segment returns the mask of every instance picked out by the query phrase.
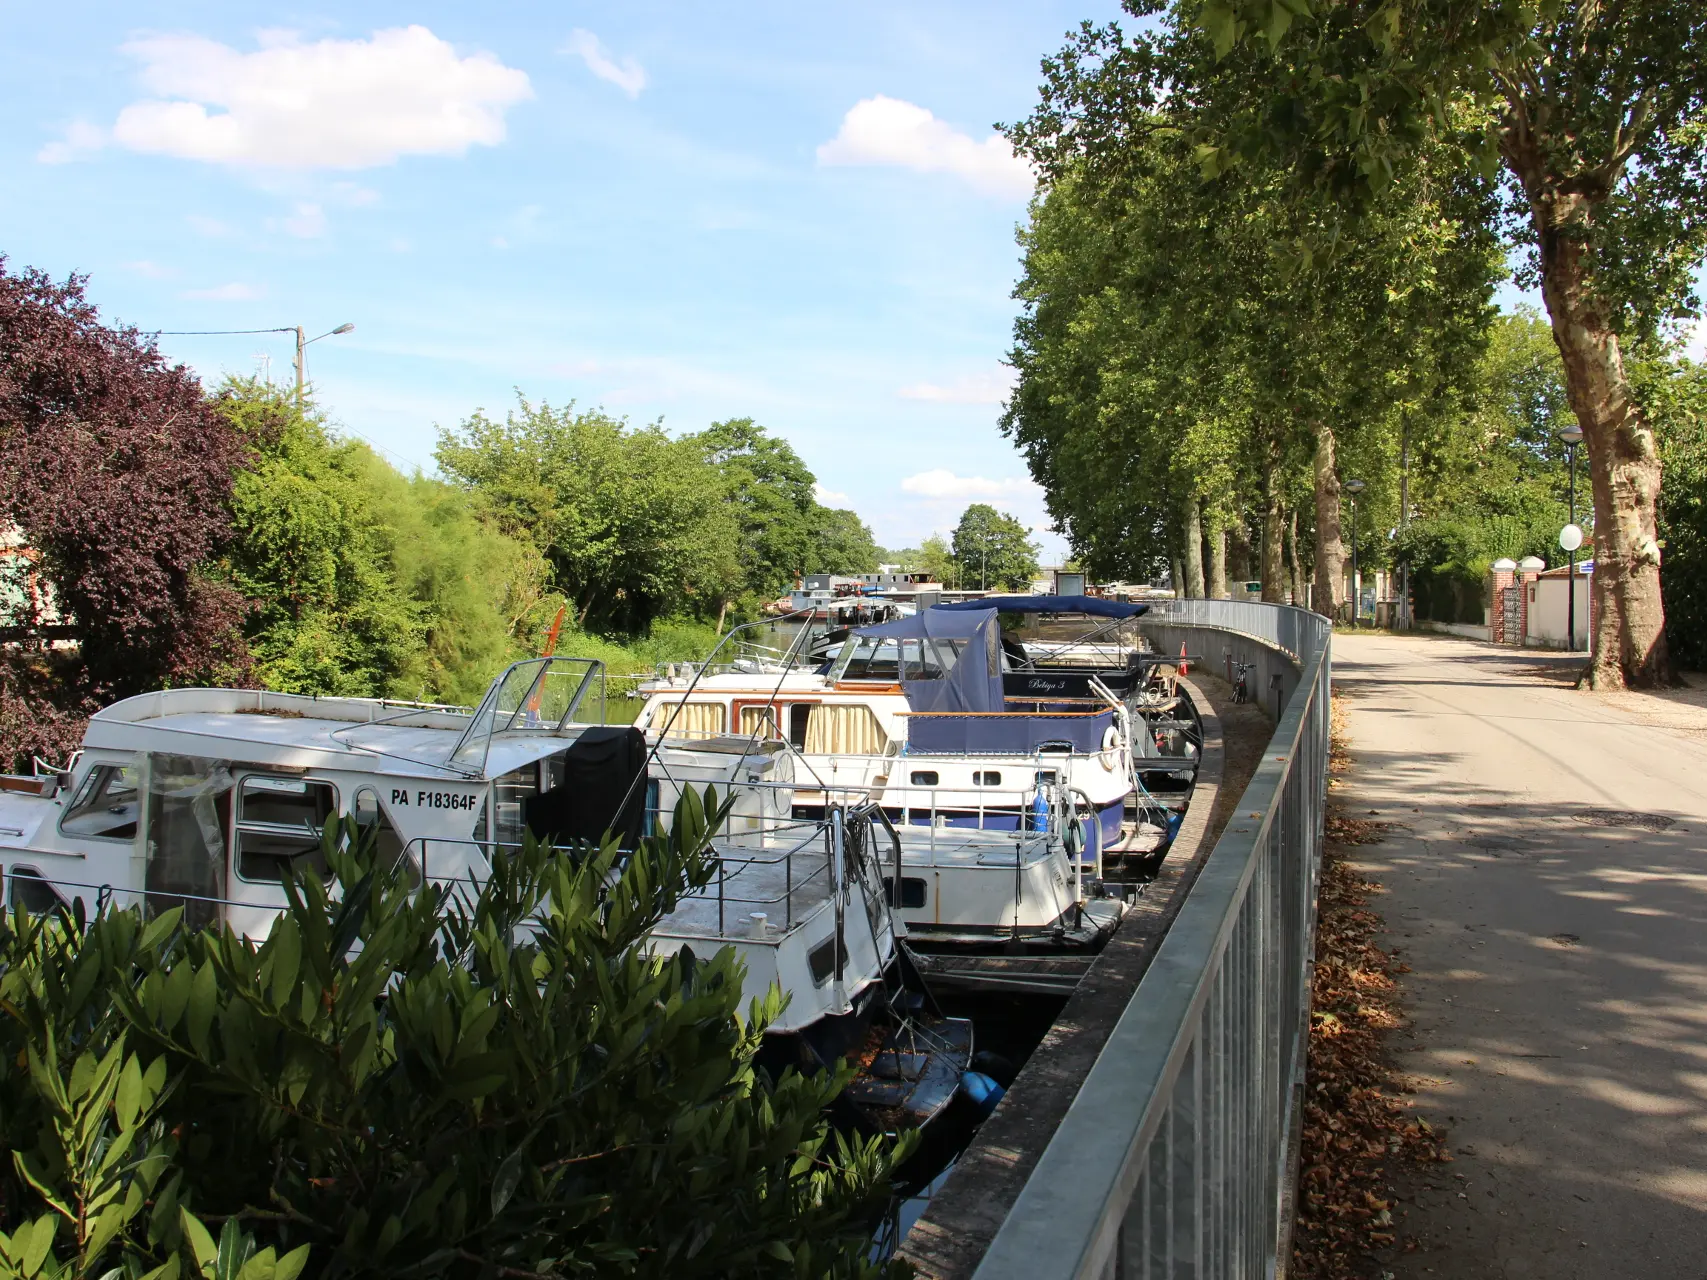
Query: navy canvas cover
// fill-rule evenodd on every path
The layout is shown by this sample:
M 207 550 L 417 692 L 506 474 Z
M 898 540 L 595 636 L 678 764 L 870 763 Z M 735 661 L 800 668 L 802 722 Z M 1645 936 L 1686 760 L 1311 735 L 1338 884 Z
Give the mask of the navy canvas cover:
M 856 630 L 857 637 L 895 639 L 904 645 L 909 640 L 931 643 L 947 671 L 940 679 L 908 679 L 905 664 L 901 684 L 912 711 L 997 712 L 1004 710 L 999 627 L 994 609 L 948 612 L 933 607 L 906 618 Z
M 974 611 L 993 609 L 1005 612 L 1032 613 L 1080 613 L 1112 619 L 1124 619 L 1138 616 L 1148 611 L 1149 605 L 1081 595 L 1011 595 L 985 597 L 981 599 L 935 605 L 931 611 Z
M 936 715 L 915 715 L 908 717 L 907 754 L 976 754 L 1029 755 L 1050 744 L 1070 744 L 1075 752 L 1096 752 L 1102 750 L 1105 736 L 1114 723 L 1112 709 L 1089 713 L 1012 713 L 1000 716 Z

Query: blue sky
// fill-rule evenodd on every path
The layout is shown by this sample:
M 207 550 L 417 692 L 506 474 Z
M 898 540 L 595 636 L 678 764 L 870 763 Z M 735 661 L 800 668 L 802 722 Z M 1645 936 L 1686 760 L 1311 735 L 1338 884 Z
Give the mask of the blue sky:
M 1035 100 L 1039 62 L 1080 19 L 1114 17 L 1115 3 L 914 3 L 852 6 L 541 3 L 253 8 L 205 3 L 5 7 L 0 34 L 19 56 L 4 86 L 0 246 L 13 265 L 90 274 L 90 292 L 108 317 L 162 330 L 357 326 L 310 348 L 310 377 L 330 416 L 407 464 L 430 466 L 435 424 L 453 426 L 478 406 L 501 415 L 518 389 L 531 398 L 578 402 L 685 432 L 725 416 L 750 415 L 795 443 L 833 502 L 853 505 L 892 547 L 950 527 L 968 500 L 989 500 L 1039 526 L 1043 507 L 1019 457 L 997 429 L 1028 176 L 990 127 L 1025 114 Z M 291 372 L 289 337 L 162 337 L 162 349 L 203 373 Z

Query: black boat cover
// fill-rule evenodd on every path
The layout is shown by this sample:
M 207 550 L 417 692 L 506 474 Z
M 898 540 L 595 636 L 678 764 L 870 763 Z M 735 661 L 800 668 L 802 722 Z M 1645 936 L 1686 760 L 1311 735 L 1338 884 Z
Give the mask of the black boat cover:
M 598 845 L 608 830 L 615 833 L 623 850 L 635 849 L 642 833 L 647 787 L 638 777 L 646 771 L 646 745 L 642 731 L 631 726 L 588 726 L 562 755 L 563 776 L 552 790 L 526 798 L 523 803 L 523 817 L 529 830 L 540 839 L 562 844 L 585 841 Z

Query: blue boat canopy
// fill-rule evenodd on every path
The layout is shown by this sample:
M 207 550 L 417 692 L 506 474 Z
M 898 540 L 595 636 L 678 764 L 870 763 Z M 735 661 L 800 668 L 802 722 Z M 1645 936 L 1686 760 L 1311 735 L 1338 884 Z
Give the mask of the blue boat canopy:
M 1000 629 L 994 609 L 947 612 L 933 607 L 906 618 L 854 630 L 851 639 L 858 641 L 894 640 L 899 648 L 899 673 L 903 691 L 912 710 L 946 712 L 998 712 L 1004 710 Z
M 1004 612 L 1033 613 L 1080 613 L 1112 619 L 1124 619 L 1138 616 L 1148 611 L 1150 606 L 1081 595 L 1011 595 L 985 597 L 981 599 L 934 605 L 931 611 L 974 611 L 992 609 Z

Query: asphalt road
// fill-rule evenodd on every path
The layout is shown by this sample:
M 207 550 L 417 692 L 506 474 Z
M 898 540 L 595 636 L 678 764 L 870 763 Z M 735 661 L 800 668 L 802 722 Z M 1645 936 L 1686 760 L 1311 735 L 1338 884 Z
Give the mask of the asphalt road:
M 1448 1127 L 1455 1162 L 1430 1166 L 1403 1188 L 1399 1225 L 1421 1247 L 1386 1264 L 1398 1278 L 1707 1278 L 1707 730 L 1655 727 L 1623 706 L 1544 677 L 1560 660 L 1440 637 L 1335 637 L 1335 684 L 1345 698 L 1354 764 L 1340 793 L 1354 816 L 1400 824 L 1356 858 L 1388 891 L 1374 901 L 1411 972 L 1403 981 L 1413 1025 L 1394 1037 L 1400 1064 L 1413 1078 L 1417 1112 Z

